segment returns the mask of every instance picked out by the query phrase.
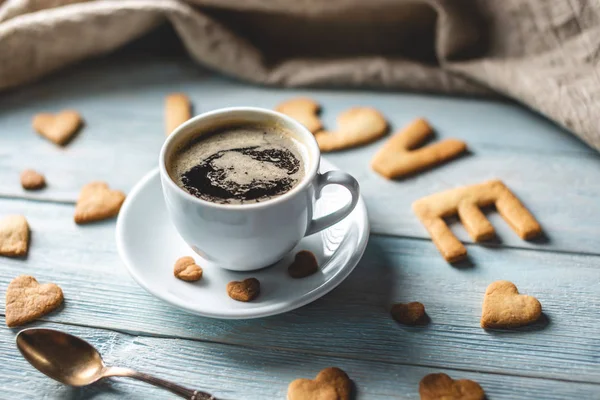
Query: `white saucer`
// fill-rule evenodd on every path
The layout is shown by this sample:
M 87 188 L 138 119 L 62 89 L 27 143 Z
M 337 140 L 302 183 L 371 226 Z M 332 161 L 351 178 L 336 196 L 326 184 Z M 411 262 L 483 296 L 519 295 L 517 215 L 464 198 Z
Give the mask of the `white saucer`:
M 304 238 L 295 249 L 282 260 L 272 266 L 257 271 L 243 272 L 228 271 L 204 260 L 189 247 L 178 234 L 168 217 L 163 198 L 158 169 L 147 174 L 130 192 L 118 216 L 116 231 L 116 240 L 119 253 L 132 277 L 145 289 L 155 296 L 175 306 L 202 316 L 227 319 L 246 319 L 263 317 L 283 313 L 305 305 L 323 296 L 342 282 L 356 266 L 363 254 L 368 241 L 369 229 L 366 207 L 361 197 L 355 209 L 347 218 L 326 230 Z M 303 279 L 292 279 L 286 271 L 296 252 L 304 249 L 312 251 L 317 257 L 320 267 L 318 273 Z M 226 284 L 233 280 L 242 280 L 249 277 L 256 277 L 261 283 L 261 293 L 253 302 L 243 303 L 229 298 L 226 292 Z M 323 191 L 321 198 L 317 201 L 316 217 L 339 208 L 349 200 L 349 194 L 344 188 L 330 184 Z M 182 256 L 192 256 L 204 271 L 202 280 L 194 283 L 185 282 L 173 277 L 173 263 Z M 322 172 L 336 168 L 330 163 L 322 159 L 320 168 Z

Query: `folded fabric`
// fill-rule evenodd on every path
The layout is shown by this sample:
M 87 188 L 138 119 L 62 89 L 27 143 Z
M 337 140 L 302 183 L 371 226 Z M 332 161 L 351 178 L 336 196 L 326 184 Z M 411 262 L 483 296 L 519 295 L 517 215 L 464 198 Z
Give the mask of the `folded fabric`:
M 590 145 L 600 151 L 600 70 L 600 2 L 581 0 L 368 0 L 19 0 L 0 0 L 0 90 L 20 85 L 84 58 L 109 52 L 137 38 L 166 21 L 172 24 L 192 58 L 206 67 L 252 82 L 268 85 L 362 87 L 479 95 L 496 93 L 507 96 L 545 115 L 573 132 Z

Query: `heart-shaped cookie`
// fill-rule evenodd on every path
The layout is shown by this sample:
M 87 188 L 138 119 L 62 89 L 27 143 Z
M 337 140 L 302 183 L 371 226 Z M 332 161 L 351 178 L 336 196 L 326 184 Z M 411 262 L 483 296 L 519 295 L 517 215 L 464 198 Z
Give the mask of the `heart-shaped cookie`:
M 105 182 L 93 182 L 84 186 L 81 191 L 78 198 L 75 209 L 74 219 L 76 223 L 81 224 L 109 218 L 117 215 L 125 199 L 125 195 L 122 191 L 111 190 Z
M 362 145 L 373 141 L 384 135 L 387 130 L 387 123 L 385 117 L 378 111 L 373 108 L 367 107 L 356 107 L 343 112 L 337 117 L 337 130 L 332 132 L 322 131 L 314 135 L 322 152 L 334 151 Z
M 202 278 L 203 272 L 202 268 L 196 264 L 194 258 L 187 256 L 178 259 L 174 266 L 174 275 L 179 279 L 190 282 L 199 280 Z
M 55 115 L 48 113 L 37 114 L 33 120 L 33 128 L 41 135 L 58 145 L 64 145 L 70 140 L 79 129 L 82 123 L 82 118 L 78 112 L 71 110 L 64 110 Z
M 12 215 L 4 217 L 0 221 L 0 255 L 14 257 L 22 256 L 27 254 L 29 242 L 29 227 L 26 218 L 21 215 Z
M 427 374 L 420 382 L 419 387 L 419 392 L 421 400 L 485 400 L 485 393 L 478 383 L 470 380 L 454 380 L 444 373 Z
M 46 184 L 44 175 L 43 175 L 36 171 L 31 169 L 27 169 L 21 172 L 20 179 L 22 187 L 26 190 L 35 190 L 42 189 Z
M 54 283 L 39 284 L 35 278 L 31 276 L 23 275 L 12 280 L 7 288 L 6 297 L 6 307 L 5 309 L 7 326 L 12 327 L 19 326 L 37 319 L 47 314 L 60 306 L 64 299 L 62 289 Z
M 393 305 L 390 312 L 393 318 L 398 322 L 407 325 L 420 325 L 426 323 L 427 319 L 424 305 L 419 302 L 412 302 L 408 303 L 398 303 Z
M 301 98 L 297 98 L 286 101 L 280 104 L 276 107 L 276 111 L 283 113 L 296 120 L 306 127 L 313 134 L 323 129 L 322 123 L 318 116 L 320 105 L 311 99 L 302 97 Z
M 252 300 L 258 296 L 260 292 L 260 282 L 255 278 L 249 278 L 242 281 L 232 281 L 227 284 L 227 292 L 230 297 L 235 300 L 244 302 L 248 302 Z
M 287 398 L 289 400 L 349 400 L 352 386 L 351 381 L 347 374 L 342 369 L 331 367 L 321 371 L 314 380 L 304 379 L 297 379 L 289 384 Z
M 541 315 L 542 311 L 542 307 L 540 303 L 535 297 L 519 294 L 517 287 L 512 282 L 506 281 L 496 281 L 488 286 L 485 293 L 482 311 L 481 324 L 481 328 L 512 328 L 526 325 L 535 322 Z
M 312 252 L 306 250 L 302 250 L 296 254 L 293 262 L 288 268 L 288 272 L 291 277 L 296 278 L 303 278 L 312 275 L 318 271 L 318 262 L 315 256 Z

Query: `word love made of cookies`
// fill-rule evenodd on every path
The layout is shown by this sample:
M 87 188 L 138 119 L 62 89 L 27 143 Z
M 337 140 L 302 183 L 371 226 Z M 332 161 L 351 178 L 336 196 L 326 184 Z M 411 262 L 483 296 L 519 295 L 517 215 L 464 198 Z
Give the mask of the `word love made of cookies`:
M 480 208 L 495 205 L 496 209 L 514 231 L 523 239 L 528 240 L 539 236 L 542 231 L 540 225 L 512 192 L 500 180 L 493 180 L 480 184 L 461 187 L 438 193 L 417 200 L 412 206 L 413 210 L 430 235 L 434 243 L 444 258 L 449 262 L 456 262 L 464 259 L 467 254 L 467 250 L 451 231 L 443 219 L 450 216 L 458 215 L 467 232 L 475 242 L 489 240 L 495 236 L 495 230 Z

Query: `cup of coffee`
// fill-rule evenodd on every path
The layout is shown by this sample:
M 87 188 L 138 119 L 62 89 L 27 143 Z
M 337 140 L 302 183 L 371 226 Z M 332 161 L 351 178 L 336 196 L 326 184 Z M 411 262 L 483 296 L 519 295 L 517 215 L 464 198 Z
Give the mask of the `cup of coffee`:
M 359 197 L 359 185 L 351 175 L 340 171 L 319 172 L 320 151 L 312 133 L 296 121 L 280 113 L 266 109 L 247 107 L 218 109 L 196 116 L 180 126 L 166 139 L 160 154 L 159 165 L 163 193 L 170 219 L 181 236 L 200 256 L 226 269 L 244 271 L 262 268 L 277 262 L 296 246 L 303 237 L 323 230 L 345 218 L 354 209 Z M 338 210 L 319 218 L 312 218 L 315 204 L 324 186 L 331 184 L 342 185 L 351 193 L 351 201 Z

